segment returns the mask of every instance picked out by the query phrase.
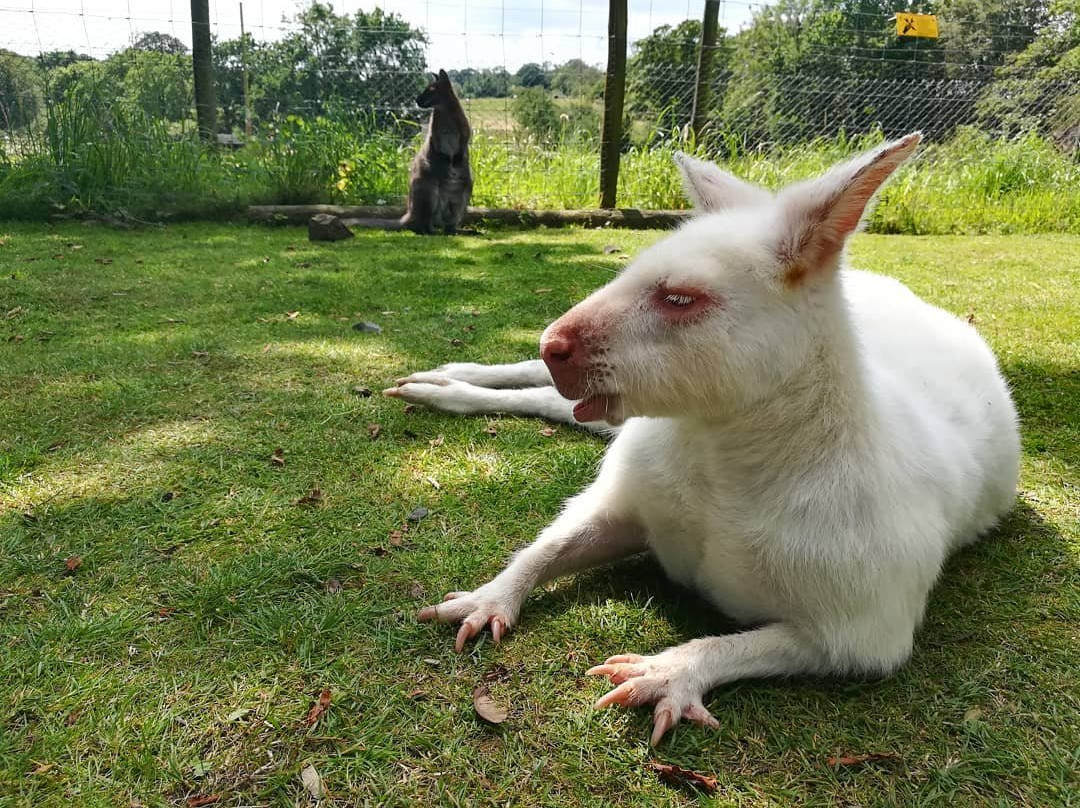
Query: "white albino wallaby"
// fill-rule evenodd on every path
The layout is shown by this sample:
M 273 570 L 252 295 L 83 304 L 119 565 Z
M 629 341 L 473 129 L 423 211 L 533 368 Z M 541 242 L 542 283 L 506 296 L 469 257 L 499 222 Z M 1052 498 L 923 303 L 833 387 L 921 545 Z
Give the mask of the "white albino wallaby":
M 843 248 L 879 187 L 915 149 L 921 137 L 915 133 L 773 195 L 692 158 L 679 159 L 687 189 L 702 214 L 640 255 L 622 274 L 557 320 L 542 334 L 541 355 L 559 394 L 578 403 L 557 402 L 542 370 L 530 363 L 490 371 L 471 364 L 404 379 L 389 394 L 422 401 L 432 388 L 457 392 L 431 404 L 471 412 L 474 391 L 492 395 L 488 403 L 500 409 L 543 414 L 622 426 L 607 452 L 596 480 L 493 580 L 472 592 L 451 592 L 443 603 L 422 609 L 418 619 L 460 623 L 456 649 L 489 624 L 496 642 L 514 625 L 529 590 L 549 579 L 649 549 L 671 578 L 697 590 L 750 630 L 700 639 L 648 656 L 621 654 L 590 670 L 617 685 L 596 706 L 654 704 L 654 744 L 681 718 L 716 727 L 701 698 L 716 685 L 746 677 L 804 674 L 890 674 L 907 659 L 932 586 L 949 554 L 994 525 L 1013 503 L 1020 459 L 1016 412 L 993 355 L 971 326 L 924 302 L 895 280 L 843 268 Z M 533 390 L 483 391 L 478 385 L 538 384 Z

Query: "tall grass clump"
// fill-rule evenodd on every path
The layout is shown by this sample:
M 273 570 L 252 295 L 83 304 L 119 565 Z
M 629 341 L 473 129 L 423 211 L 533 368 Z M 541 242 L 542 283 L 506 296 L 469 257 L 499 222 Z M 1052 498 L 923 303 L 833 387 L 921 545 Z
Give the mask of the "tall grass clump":
M 360 115 L 343 118 L 320 116 L 310 119 L 291 115 L 265 128 L 258 141 L 246 148 L 243 158 L 258 180 L 260 202 L 280 204 L 329 203 L 354 204 L 383 204 L 402 200 L 407 192 L 408 166 L 412 151 L 409 143 L 394 131 L 378 127 L 373 116 Z
M 884 191 L 882 199 L 871 220 L 871 227 L 878 232 L 922 234 L 1001 234 L 1043 232 L 1080 233 L 1080 162 L 1033 133 L 1015 139 L 995 138 L 973 128 L 964 128 L 947 142 L 928 145 L 918 159 L 904 169 Z
M 7 217 L 40 218 L 58 213 L 80 214 L 92 212 L 136 219 L 158 219 L 170 216 L 211 215 L 218 211 L 235 208 L 244 194 L 244 173 L 205 148 L 191 132 L 173 131 L 168 123 L 149 117 L 139 109 L 110 100 L 91 83 L 75 86 L 60 102 L 46 105 L 42 127 L 24 134 L 19 155 L 0 163 L 0 202 Z

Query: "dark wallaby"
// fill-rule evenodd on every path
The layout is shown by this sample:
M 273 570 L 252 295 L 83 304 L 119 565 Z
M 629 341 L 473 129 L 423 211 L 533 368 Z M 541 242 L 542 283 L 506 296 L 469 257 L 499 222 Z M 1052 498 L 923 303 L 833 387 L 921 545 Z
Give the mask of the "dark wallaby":
M 427 136 L 411 166 L 407 210 L 401 221 L 401 226 L 422 234 L 430 234 L 439 228 L 452 235 L 460 227 L 468 205 L 473 185 L 468 150 L 471 128 L 445 70 L 441 71 L 417 98 L 418 106 L 432 109 Z

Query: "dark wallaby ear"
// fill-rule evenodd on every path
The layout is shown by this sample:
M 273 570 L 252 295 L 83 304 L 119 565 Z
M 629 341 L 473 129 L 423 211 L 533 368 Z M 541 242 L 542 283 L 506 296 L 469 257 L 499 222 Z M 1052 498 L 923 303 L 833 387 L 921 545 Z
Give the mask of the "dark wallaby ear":
M 921 140 L 921 133 L 915 132 L 835 167 L 819 178 L 784 189 L 778 197 L 782 218 L 780 226 L 781 236 L 778 252 L 785 285 L 794 286 L 813 276 L 835 268 L 841 251 L 846 241 L 858 228 L 875 194 L 892 174 L 914 151 Z
M 743 181 L 724 171 L 714 164 L 687 155 L 678 150 L 673 156 L 682 176 L 684 190 L 697 209 L 708 212 L 717 212 L 722 210 L 765 203 L 773 198 L 771 193 L 763 188 Z
M 449 78 L 448 75 L 444 69 L 440 69 L 438 74 L 438 78 L 442 81 L 449 82 Z

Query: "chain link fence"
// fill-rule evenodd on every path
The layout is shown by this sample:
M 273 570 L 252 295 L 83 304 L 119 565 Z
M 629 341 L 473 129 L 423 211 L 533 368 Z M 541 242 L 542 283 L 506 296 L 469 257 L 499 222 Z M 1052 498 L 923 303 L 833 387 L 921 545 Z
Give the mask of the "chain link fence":
M 606 76 L 608 1 L 550 0 L 520 8 L 491 0 L 431 0 L 360 5 L 220 1 L 210 8 L 219 142 L 234 148 L 235 197 L 258 201 L 396 204 L 405 197 L 407 168 L 427 115 L 414 101 L 432 69 L 448 69 L 473 126 L 474 204 L 503 207 L 587 208 L 596 206 L 605 81 L 625 81 L 619 205 L 670 207 L 680 203 L 672 171 L 658 167 L 672 148 L 694 149 L 712 156 L 776 155 L 817 143 L 848 143 L 920 129 L 939 145 L 977 133 L 983 141 L 1037 137 L 1075 165 L 1080 129 L 1080 8 L 1072 2 L 940 0 L 909 4 L 870 0 L 780 0 L 770 3 L 712 2 L 719 22 L 715 40 L 702 43 L 706 2 L 629 2 L 626 76 Z M 151 156 L 157 144 L 173 144 L 194 137 L 190 15 L 187 2 L 10 0 L 0 13 L 0 170 L 11 176 L 42 153 L 61 163 L 105 146 L 112 135 L 145 141 L 129 161 L 180 161 L 176 154 Z M 894 15 L 908 10 L 933 11 L 941 30 L 936 38 L 900 36 Z M 111 181 L 154 194 L 135 164 Z M 703 48 L 711 58 L 710 76 L 697 73 Z M 709 87 L 707 104 L 695 96 L 702 81 Z

